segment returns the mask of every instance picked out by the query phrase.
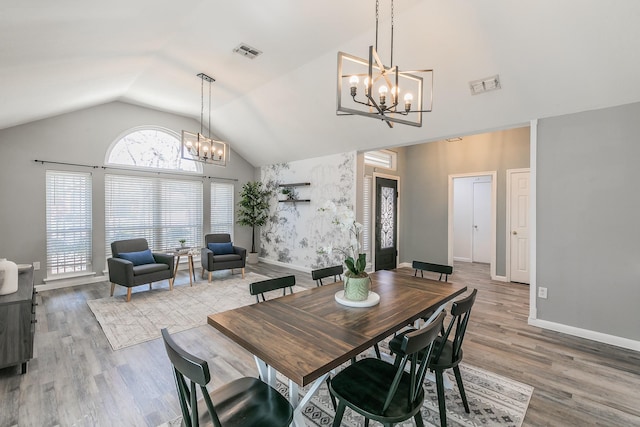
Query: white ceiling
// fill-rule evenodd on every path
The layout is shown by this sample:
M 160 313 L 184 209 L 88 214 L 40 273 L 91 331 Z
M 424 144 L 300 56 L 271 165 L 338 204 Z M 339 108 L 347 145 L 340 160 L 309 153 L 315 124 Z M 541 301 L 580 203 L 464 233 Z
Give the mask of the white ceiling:
M 374 0 L 324 1 L 276 0 L 262 1 L 240 0 L 113 0 L 100 2 L 73 0 L 2 0 L 0 7 L 0 129 L 115 100 L 120 100 L 200 119 L 200 81 L 195 75 L 203 72 L 217 79 L 212 88 L 212 133 L 230 142 L 234 150 L 256 166 L 352 150 L 405 145 L 523 124 L 534 119 L 640 101 L 640 0 L 395 0 L 395 37 L 394 62 L 402 69 L 434 68 L 434 111 L 426 115 L 422 128 L 397 125 L 391 130 L 384 123 L 362 117 L 336 117 L 335 110 L 337 52 L 341 50 L 363 58 L 374 41 Z M 503 89 L 471 97 L 467 82 L 499 73 Z M 381 0 L 380 52 L 387 59 L 389 0 Z M 265 52 L 253 61 L 232 52 L 241 41 Z

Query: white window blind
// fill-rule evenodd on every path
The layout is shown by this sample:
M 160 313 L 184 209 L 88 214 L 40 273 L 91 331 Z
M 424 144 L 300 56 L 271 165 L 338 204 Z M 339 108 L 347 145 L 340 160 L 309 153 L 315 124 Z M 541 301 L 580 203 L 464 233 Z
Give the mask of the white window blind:
M 395 152 L 388 150 L 378 150 L 376 151 L 370 151 L 364 153 L 364 163 L 371 166 L 384 168 L 394 170 L 396 170 L 397 156 Z
M 363 183 L 363 217 L 362 222 L 363 226 L 362 233 L 362 239 L 363 251 L 368 254 L 367 259 L 371 259 L 370 253 L 371 243 L 371 230 L 372 190 L 372 176 L 365 176 Z
M 107 256 L 111 255 L 110 245 L 112 241 L 134 238 L 146 238 L 151 249 L 158 251 L 169 250 L 180 246 L 179 239 L 186 239 L 186 246 L 201 246 L 203 237 L 202 227 L 203 223 L 203 185 L 200 181 L 106 174 L 105 179 L 105 239 Z
M 211 233 L 227 233 L 231 235 L 233 241 L 234 217 L 234 184 L 211 182 Z
M 47 273 L 48 277 L 64 274 L 91 271 L 92 259 L 92 178 L 90 173 L 83 173 L 47 170 L 46 175 L 46 219 Z

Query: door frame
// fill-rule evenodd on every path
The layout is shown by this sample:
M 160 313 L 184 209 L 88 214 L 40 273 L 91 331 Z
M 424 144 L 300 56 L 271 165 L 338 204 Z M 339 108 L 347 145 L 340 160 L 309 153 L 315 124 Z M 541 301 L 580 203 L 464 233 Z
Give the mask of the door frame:
M 513 174 L 518 173 L 529 172 L 529 178 L 531 182 L 531 172 L 530 168 L 517 168 L 515 169 L 506 169 L 506 176 L 506 233 L 505 238 L 506 242 L 505 251 L 505 274 L 507 283 L 511 281 L 511 207 L 511 179 Z M 529 254 L 529 269 L 531 270 L 531 254 Z M 531 239 L 531 229 L 529 226 L 529 239 Z M 531 271 L 529 273 L 531 277 Z
M 371 217 L 370 221 L 373 231 L 372 235 L 373 239 L 371 243 L 371 263 L 372 269 L 375 269 L 375 247 L 377 235 L 376 219 L 377 197 L 377 193 L 376 178 L 378 177 L 393 180 L 397 182 L 397 209 L 396 228 L 397 226 L 396 235 L 396 246 L 397 250 L 396 261 L 396 265 L 399 265 L 400 253 L 400 199 L 401 195 L 400 176 L 381 173 L 374 171 L 372 175 L 372 202 Z
M 491 239 L 490 274 L 492 280 L 496 280 L 496 241 L 497 219 L 497 171 L 486 171 L 482 172 L 478 172 L 458 174 L 452 174 L 448 175 L 448 264 L 453 266 L 453 243 L 454 239 L 453 228 L 453 197 L 454 191 L 453 180 L 456 178 L 461 178 L 479 176 L 491 176 Z

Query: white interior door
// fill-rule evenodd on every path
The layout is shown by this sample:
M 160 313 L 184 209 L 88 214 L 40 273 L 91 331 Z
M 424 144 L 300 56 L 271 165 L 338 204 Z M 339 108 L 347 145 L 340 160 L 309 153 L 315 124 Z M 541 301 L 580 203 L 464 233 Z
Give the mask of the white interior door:
M 529 245 L 529 192 L 530 172 L 527 171 L 523 172 L 515 172 L 510 174 L 510 269 L 510 281 L 530 284 Z
M 492 187 L 491 182 L 473 182 L 473 262 L 490 263 L 491 259 L 491 195 Z

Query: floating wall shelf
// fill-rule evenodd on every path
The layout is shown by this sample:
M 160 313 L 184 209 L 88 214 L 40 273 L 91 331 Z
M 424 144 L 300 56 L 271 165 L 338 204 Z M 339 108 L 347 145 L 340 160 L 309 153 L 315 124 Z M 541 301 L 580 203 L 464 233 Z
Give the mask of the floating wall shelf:
M 293 198 L 289 198 L 282 200 L 278 200 L 279 202 L 284 203 L 290 203 L 309 202 L 312 200 L 308 199 L 301 199 L 297 198 L 297 193 L 292 190 L 288 195 L 293 196 Z M 304 182 L 300 183 L 279 184 L 280 188 L 303 187 L 312 185 L 308 182 Z

